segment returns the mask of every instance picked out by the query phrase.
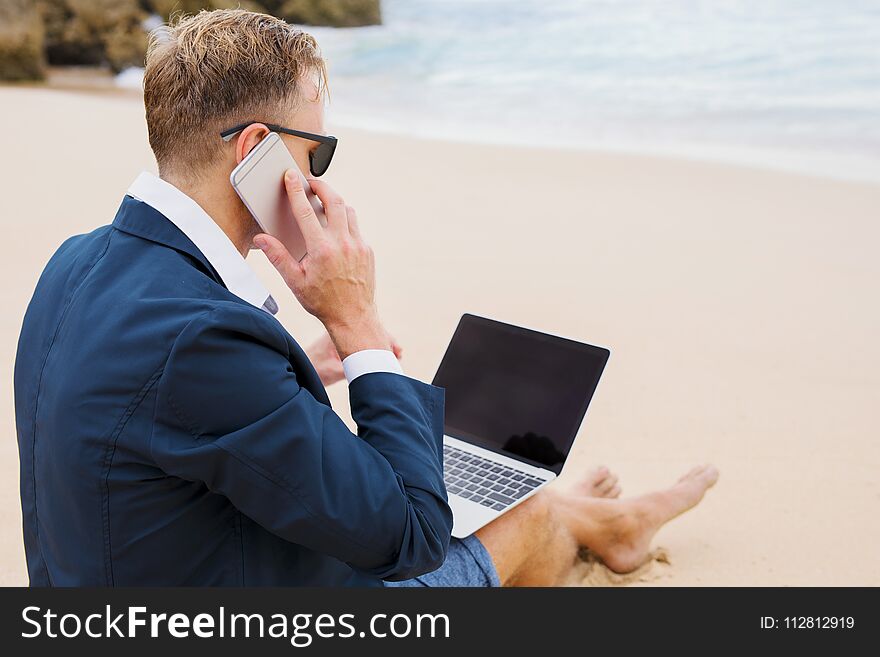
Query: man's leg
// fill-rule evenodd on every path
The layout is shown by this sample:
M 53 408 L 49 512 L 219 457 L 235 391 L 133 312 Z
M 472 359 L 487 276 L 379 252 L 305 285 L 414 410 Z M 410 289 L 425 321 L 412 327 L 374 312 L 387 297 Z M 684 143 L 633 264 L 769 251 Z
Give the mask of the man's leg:
M 670 488 L 627 500 L 614 499 L 619 492 L 615 478 L 609 488 L 608 480 L 597 486 L 595 472 L 571 490 L 559 490 L 550 486 L 475 533 L 491 557 L 503 586 L 552 586 L 558 583 L 574 564 L 579 546 L 586 546 L 599 556 L 615 572 L 630 572 L 646 561 L 652 537 L 662 525 L 696 505 L 718 478 L 718 471 L 712 466 L 697 466 Z M 603 491 L 612 497 L 602 497 Z
M 492 556 L 475 534 L 462 539 L 451 539 L 446 560 L 440 568 L 430 573 L 408 580 L 384 583 L 389 587 L 492 587 L 502 585 Z M 589 473 L 579 484 L 579 490 L 585 495 L 610 498 L 618 497 L 621 489 L 617 484 L 617 477 L 603 466 Z M 535 508 L 530 514 L 523 514 L 517 509 L 526 507 L 532 501 L 528 501 L 492 523 L 500 530 L 511 533 L 513 542 L 522 539 L 516 532 L 515 524 L 505 518 L 521 518 L 529 526 L 524 529 L 539 527 L 534 516 Z M 552 556 L 576 547 L 566 536 L 564 532 L 544 533 L 549 538 L 558 540 L 560 544 L 549 549 L 536 545 L 522 550 L 522 554 L 547 554 Z M 537 557 L 532 559 L 532 566 L 536 571 L 543 568 L 564 570 L 565 562 L 542 561 Z M 498 551 L 498 558 L 506 558 L 506 551 Z M 498 542 L 503 544 L 503 537 L 499 536 Z

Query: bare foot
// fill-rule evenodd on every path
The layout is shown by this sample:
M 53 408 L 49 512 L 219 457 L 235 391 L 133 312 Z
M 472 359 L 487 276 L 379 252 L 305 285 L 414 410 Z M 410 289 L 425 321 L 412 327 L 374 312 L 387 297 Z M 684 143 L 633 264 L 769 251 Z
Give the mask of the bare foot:
M 712 465 L 696 466 L 683 476 L 670 488 L 628 500 L 592 499 L 583 496 L 583 489 L 579 500 L 575 495 L 567 495 L 557 507 L 574 538 L 598 555 L 611 570 L 620 573 L 631 572 L 644 563 L 647 558 L 651 541 L 656 533 L 664 524 L 698 504 L 707 490 L 715 484 L 719 475 L 718 470 Z
M 619 497 L 622 491 L 621 487 L 618 483 L 618 477 L 605 466 L 600 466 L 587 473 L 586 477 L 574 486 L 575 490 L 587 496 L 594 497 L 614 499 Z

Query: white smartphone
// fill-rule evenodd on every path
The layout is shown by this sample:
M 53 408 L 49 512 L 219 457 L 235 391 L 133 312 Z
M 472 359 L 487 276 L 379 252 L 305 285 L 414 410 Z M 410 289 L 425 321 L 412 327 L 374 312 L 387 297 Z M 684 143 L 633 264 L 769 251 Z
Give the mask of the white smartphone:
M 322 226 L 327 224 L 322 205 L 298 167 L 278 133 L 272 132 L 257 144 L 230 174 L 230 183 L 263 231 L 279 239 L 295 259 L 301 260 L 307 253 L 304 239 L 291 209 L 283 178 L 287 169 L 294 169 L 301 178 L 305 192 Z

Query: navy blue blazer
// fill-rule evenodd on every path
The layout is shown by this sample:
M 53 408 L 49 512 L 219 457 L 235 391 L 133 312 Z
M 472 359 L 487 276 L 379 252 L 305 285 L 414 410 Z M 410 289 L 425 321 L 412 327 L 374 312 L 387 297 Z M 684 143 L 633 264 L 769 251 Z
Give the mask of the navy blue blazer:
M 323 385 L 303 350 L 272 315 L 232 295 L 200 251 L 174 224 L 150 206 L 126 196 L 112 225 L 67 240 L 46 265 L 24 319 L 15 366 L 15 409 L 20 458 L 24 537 L 30 582 L 37 586 L 170 585 L 380 585 L 382 581 L 410 578 L 437 568 L 445 558 L 453 522 L 442 478 L 443 390 L 400 374 L 379 372 L 362 375 L 350 384 L 351 411 L 359 430 L 355 436 L 333 411 Z

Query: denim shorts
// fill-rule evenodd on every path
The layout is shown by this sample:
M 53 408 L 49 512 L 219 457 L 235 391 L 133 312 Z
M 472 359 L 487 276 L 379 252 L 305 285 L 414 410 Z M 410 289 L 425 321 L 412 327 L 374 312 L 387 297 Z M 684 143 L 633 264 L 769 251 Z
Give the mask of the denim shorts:
M 463 539 L 451 538 L 446 560 L 442 566 L 433 572 L 412 579 L 396 582 L 385 582 L 386 587 L 497 587 L 501 585 L 497 571 L 487 550 L 474 534 Z

